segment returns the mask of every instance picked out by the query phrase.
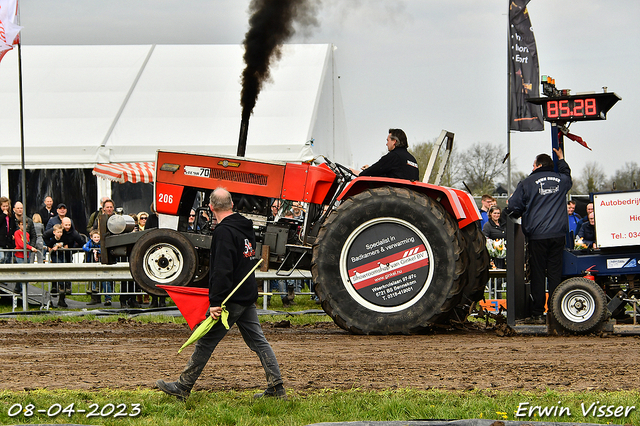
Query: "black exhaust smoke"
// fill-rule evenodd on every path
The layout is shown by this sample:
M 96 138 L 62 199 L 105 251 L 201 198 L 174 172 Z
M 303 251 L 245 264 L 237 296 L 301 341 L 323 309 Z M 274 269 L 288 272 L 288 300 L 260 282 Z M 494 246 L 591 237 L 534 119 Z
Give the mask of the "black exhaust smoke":
M 242 89 L 241 96 L 242 116 L 237 156 L 245 156 L 249 120 L 264 82 L 270 78 L 270 64 L 280 59 L 282 46 L 295 32 L 294 22 L 303 27 L 315 26 L 319 25 L 314 15 L 321 0 L 252 0 L 249 7 L 250 17 L 248 31 L 243 42 L 245 49 L 244 59 L 246 66 L 242 74 Z

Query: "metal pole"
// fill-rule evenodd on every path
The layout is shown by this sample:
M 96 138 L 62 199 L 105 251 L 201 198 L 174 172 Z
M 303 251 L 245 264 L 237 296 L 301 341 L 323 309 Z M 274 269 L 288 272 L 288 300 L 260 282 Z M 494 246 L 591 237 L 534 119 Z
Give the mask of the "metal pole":
M 21 186 L 23 209 L 22 219 L 23 227 L 23 260 L 28 262 L 27 247 L 26 206 L 27 202 L 26 191 L 25 155 L 24 144 L 24 131 L 23 108 L 23 96 L 22 75 L 21 52 L 21 42 L 19 41 L 17 46 L 18 60 L 19 88 L 19 99 L 20 111 L 19 116 L 21 144 Z M 22 287 L 22 299 L 23 311 L 28 311 L 28 290 L 26 282 Z
M 508 196 L 512 193 L 511 183 L 511 157 L 510 153 L 511 147 L 510 143 L 511 105 L 511 50 L 510 29 L 509 10 L 507 13 L 507 20 L 508 24 L 507 29 L 507 157 L 507 190 Z

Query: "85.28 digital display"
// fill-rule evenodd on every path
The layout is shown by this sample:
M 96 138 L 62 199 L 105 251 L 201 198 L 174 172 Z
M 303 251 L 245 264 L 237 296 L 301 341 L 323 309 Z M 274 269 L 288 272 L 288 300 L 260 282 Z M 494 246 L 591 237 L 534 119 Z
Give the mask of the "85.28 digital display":
M 595 93 L 563 96 L 531 98 L 526 100 L 534 104 L 541 105 L 543 109 L 544 120 L 550 122 L 569 122 L 595 120 L 606 120 L 606 114 L 616 102 L 620 100 L 620 97 L 614 93 L 606 93 Z
M 588 119 L 599 119 L 599 111 L 596 98 L 591 97 L 587 98 L 561 99 L 553 99 L 549 100 L 544 104 L 545 118 L 550 121 L 555 120 L 561 120 L 574 121 Z

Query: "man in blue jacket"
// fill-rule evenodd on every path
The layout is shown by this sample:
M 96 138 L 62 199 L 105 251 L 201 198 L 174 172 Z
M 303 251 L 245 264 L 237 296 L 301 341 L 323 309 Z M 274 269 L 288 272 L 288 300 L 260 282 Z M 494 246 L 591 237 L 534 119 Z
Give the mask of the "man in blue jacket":
M 522 230 L 528 241 L 531 290 L 533 301 L 531 316 L 525 320 L 530 323 L 542 324 L 546 322 L 543 316 L 545 303 L 545 276 L 548 281 L 549 296 L 561 282 L 562 264 L 562 254 L 568 229 L 566 202 L 566 195 L 572 186 L 571 171 L 564 159 L 562 151 L 554 148 L 558 161 L 558 172 L 554 171 L 553 161 L 549 155 L 541 154 L 536 157 L 531 174 L 518 184 L 517 188 L 508 201 L 507 214 L 516 217 L 522 217 Z
M 222 313 L 221 303 L 252 269 L 255 263 L 252 258 L 255 254 L 255 236 L 252 222 L 241 215 L 232 211 L 233 205 L 231 195 L 226 189 L 218 188 L 210 195 L 210 206 L 218 222 L 213 232 L 210 258 L 209 313 L 213 319 L 218 319 Z M 253 272 L 227 302 L 225 307 L 229 313 L 228 320 L 229 327 L 236 323 L 247 346 L 258 355 L 265 371 L 268 387 L 265 391 L 253 396 L 257 398 L 274 397 L 287 399 L 277 360 L 271 347 L 264 335 L 258 319 L 255 303 L 258 296 L 258 288 Z M 186 399 L 217 345 L 228 331 L 219 320 L 209 332 L 196 342 L 195 349 L 188 363 L 177 381 L 168 383 L 160 379 L 156 383 L 159 389 L 182 400 Z

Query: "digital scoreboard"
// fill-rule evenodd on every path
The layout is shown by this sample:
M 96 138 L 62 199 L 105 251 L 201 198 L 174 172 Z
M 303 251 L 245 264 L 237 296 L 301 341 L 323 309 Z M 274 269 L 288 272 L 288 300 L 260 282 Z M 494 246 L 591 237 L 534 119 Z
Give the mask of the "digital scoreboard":
M 606 120 L 606 114 L 621 98 L 614 93 L 594 93 L 592 94 L 586 94 L 562 96 L 532 98 L 527 101 L 542 106 L 544 120 L 550 122 L 568 122 L 598 120 Z

